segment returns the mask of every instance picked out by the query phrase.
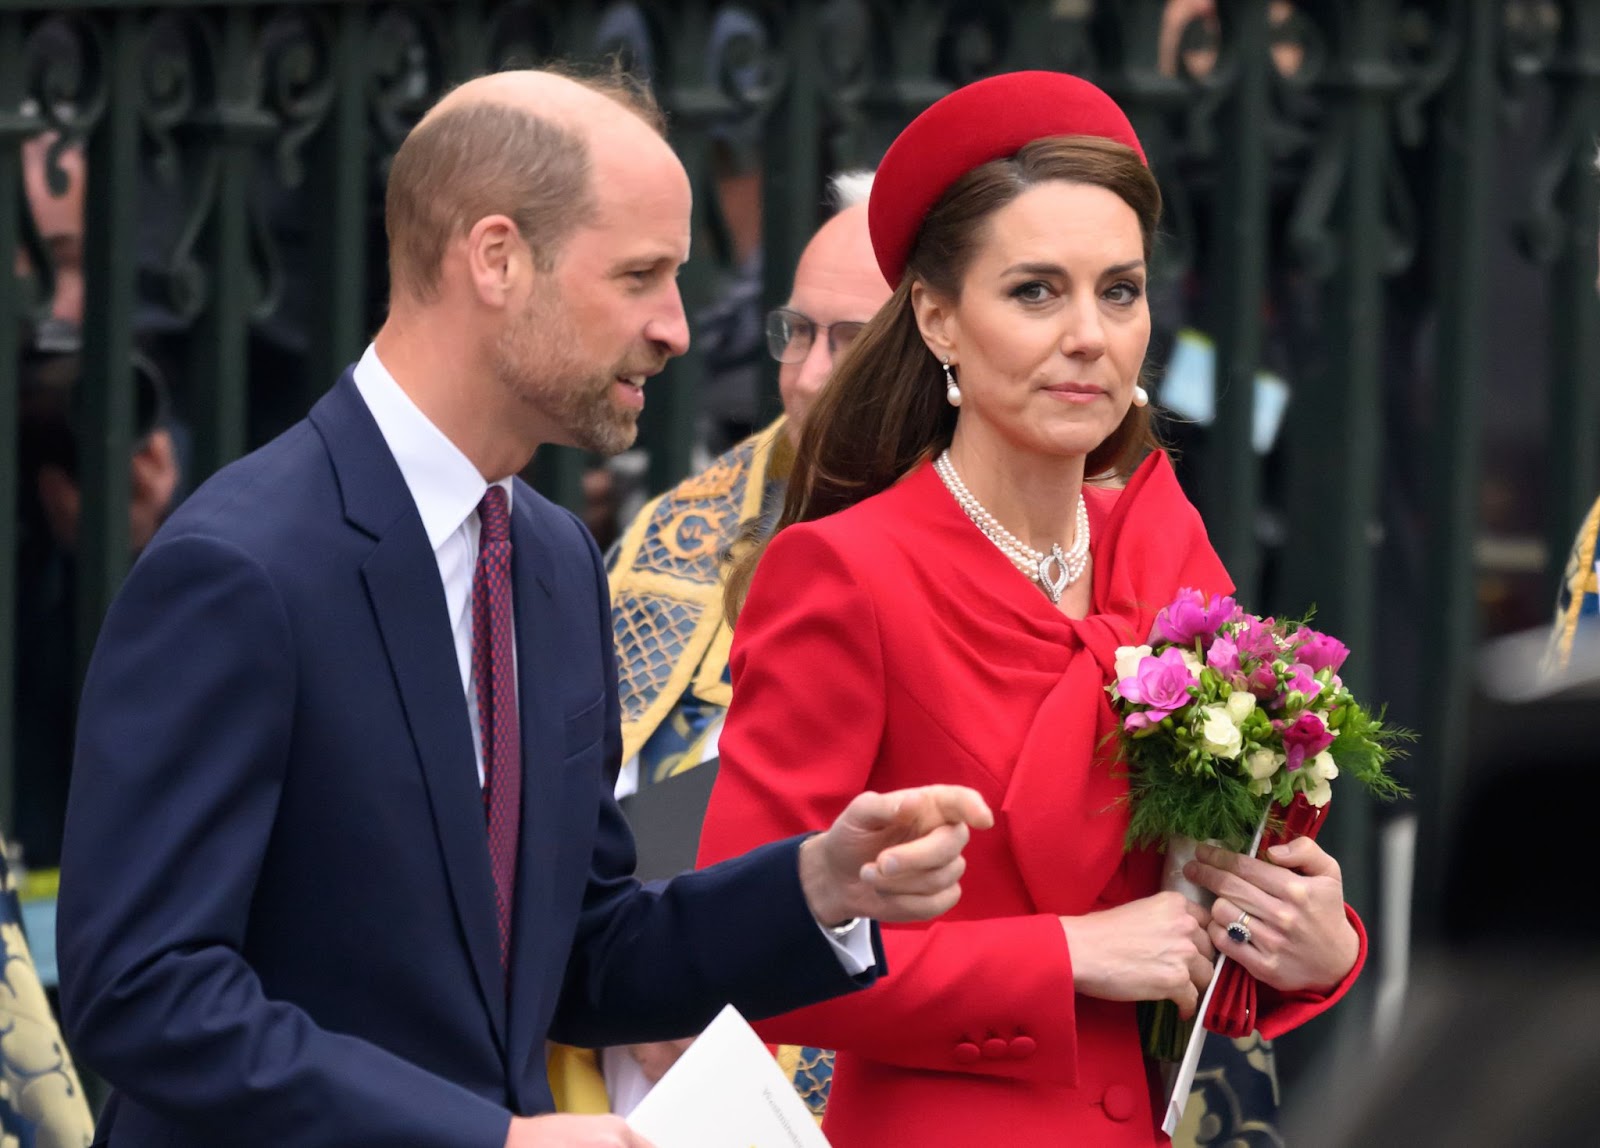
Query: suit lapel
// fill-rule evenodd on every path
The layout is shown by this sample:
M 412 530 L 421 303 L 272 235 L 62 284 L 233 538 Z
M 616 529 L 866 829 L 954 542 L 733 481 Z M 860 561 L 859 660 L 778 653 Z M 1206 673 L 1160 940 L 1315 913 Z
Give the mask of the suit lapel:
M 518 688 L 522 734 L 523 779 L 516 903 L 511 964 L 512 990 L 508 1063 L 513 1077 L 524 1070 L 542 1033 L 539 994 L 546 989 L 551 969 L 564 969 L 565 954 L 548 954 L 541 926 L 549 922 L 556 897 L 562 806 L 559 771 L 564 755 L 564 716 L 554 684 L 560 680 L 562 654 L 555 631 L 554 573 L 550 541 L 540 525 L 530 488 L 518 483 L 512 514 L 514 598 L 517 635 Z
M 446 606 L 432 550 L 403 479 L 348 374 L 312 413 L 337 471 L 348 520 L 377 540 L 361 569 L 425 779 L 431 811 L 460 929 L 502 1053 L 506 1043 L 506 1002 L 498 950 L 498 932 L 481 792 L 476 777 L 470 728 Z

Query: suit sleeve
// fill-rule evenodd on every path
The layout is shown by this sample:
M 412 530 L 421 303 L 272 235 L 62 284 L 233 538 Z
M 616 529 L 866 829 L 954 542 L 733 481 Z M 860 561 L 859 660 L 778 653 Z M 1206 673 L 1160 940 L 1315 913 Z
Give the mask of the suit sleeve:
M 128 1097 L 216 1143 L 263 1148 L 289 1143 L 314 1148 L 407 1144 L 427 1148 L 502 1148 L 510 1112 L 362 1040 L 321 1029 L 302 1009 L 270 997 L 241 952 L 253 891 L 268 845 L 289 756 L 297 688 L 289 620 L 265 570 L 233 544 L 194 535 L 161 540 L 137 563 L 107 617 L 85 683 L 63 855 L 58 927 L 61 1004 L 70 1043 L 79 1056 Z
M 564 985 L 550 1033 L 554 1040 L 589 1047 L 682 1037 L 699 1032 L 727 1002 L 751 1018 L 764 1017 L 859 989 L 876 979 L 876 969 L 851 977 L 812 915 L 800 884 L 798 854 L 803 836 L 772 842 L 726 864 L 643 887 L 633 876 L 635 853 L 632 835 L 611 790 L 621 753 L 620 719 L 608 593 L 603 565 L 592 538 L 573 520 L 593 554 L 598 627 L 605 641 L 606 741 L 603 770 L 594 778 L 598 821 L 588 880 Z
M 828 825 L 853 796 L 868 788 L 886 723 L 887 682 L 875 602 L 843 557 L 814 529 L 803 523 L 779 533 L 764 556 L 734 635 L 734 697 L 720 741 L 721 764 L 701 840 L 700 863 L 710 864 L 764 841 Z M 846 1050 L 900 1066 L 1020 1079 L 1070 1082 L 1076 1079 L 1076 1015 L 1071 960 L 1058 918 L 1042 915 L 938 922 L 926 927 L 884 927 L 881 938 L 889 975 L 856 997 L 799 1010 L 756 1027 L 766 1040 Z M 978 1056 L 984 1041 L 1001 1040 L 1010 1050 L 1021 1037 L 1032 1043 L 1030 1055 Z

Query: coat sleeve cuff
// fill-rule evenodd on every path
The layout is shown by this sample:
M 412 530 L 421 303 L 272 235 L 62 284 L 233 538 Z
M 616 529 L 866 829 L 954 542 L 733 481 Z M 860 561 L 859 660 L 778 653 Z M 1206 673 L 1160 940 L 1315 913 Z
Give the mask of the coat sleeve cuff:
M 1325 1012 L 1346 995 L 1363 970 L 1368 954 L 1368 938 L 1363 924 L 1353 908 L 1346 904 L 1346 915 L 1358 938 L 1358 950 L 1354 964 L 1339 982 L 1324 992 L 1306 991 L 1281 992 L 1265 985 L 1261 985 L 1259 1031 L 1265 1039 L 1274 1039 Z

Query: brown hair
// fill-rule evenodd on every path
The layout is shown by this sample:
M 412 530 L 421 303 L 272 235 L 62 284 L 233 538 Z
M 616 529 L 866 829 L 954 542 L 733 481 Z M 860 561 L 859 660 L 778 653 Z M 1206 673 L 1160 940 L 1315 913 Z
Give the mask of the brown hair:
M 1032 141 L 1011 157 L 988 162 L 962 175 L 930 210 L 920 228 L 899 287 L 844 353 L 807 417 L 776 529 L 832 514 L 883 491 L 952 441 L 957 412 L 945 401 L 943 373 L 924 342 L 911 303 L 911 285 L 918 280 L 946 299 L 959 299 L 961 285 L 992 215 L 1033 185 L 1054 180 L 1104 187 L 1121 197 L 1137 213 L 1147 262 L 1162 209 L 1160 192 L 1154 176 L 1131 148 L 1097 136 L 1065 136 Z M 1126 476 L 1147 452 L 1158 447 L 1147 408 L 1132 406 L 1117 429 L 1086 457 L 1085 477 Z M 747 537 L 738 548 L 726 585 L 725 608 L 730 620 L 737 616 L 766 542 Z
M 540 270 L 551 269 L 564 241 L 594 214 L 589 147 L 581 134 L 524 109 L 487 99 L 444 110 L 428 117 L 406 136 L 392 161 L 387 182 L 385 212 L 392 288 L 427 302 L 436 296 L 442 259 L 449 243 L 487 215 L 507 214 L 532 248 Z M 613 63 L 604 71 L 586 71 L 561 63 L 542 70 L 569 78 L 615 101 L 664 137 L 666 120 L 648 87 Z

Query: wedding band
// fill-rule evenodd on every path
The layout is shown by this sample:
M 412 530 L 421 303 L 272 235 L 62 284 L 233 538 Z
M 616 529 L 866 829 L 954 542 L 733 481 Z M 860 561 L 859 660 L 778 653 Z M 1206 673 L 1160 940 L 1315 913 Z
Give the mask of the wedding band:
M 1253 935 L 1248 923 L 1250 915 L 1246 912 L 1242 912 L 1238 920 L 1226 926 L 1225 931 L 1230 939 L 1237 944 L 1247 944 L 1251 943 Z

